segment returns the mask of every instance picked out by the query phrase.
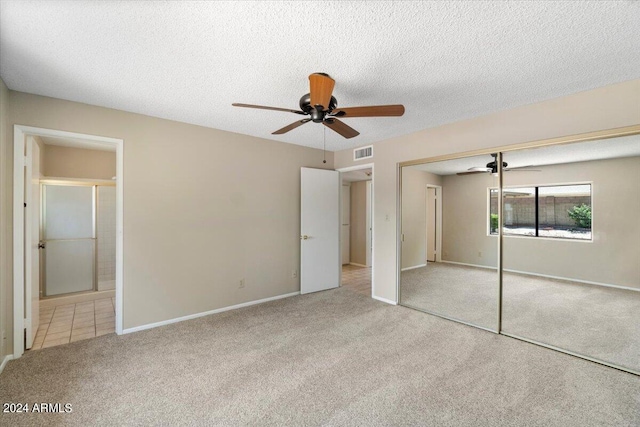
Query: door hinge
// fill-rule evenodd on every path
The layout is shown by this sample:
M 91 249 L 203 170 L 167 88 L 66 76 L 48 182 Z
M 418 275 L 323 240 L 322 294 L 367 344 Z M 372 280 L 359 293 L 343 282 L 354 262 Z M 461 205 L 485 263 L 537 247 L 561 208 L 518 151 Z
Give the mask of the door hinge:
M 27 207 L 27 203 L 25 201 L 24 205 L 25 209 Z

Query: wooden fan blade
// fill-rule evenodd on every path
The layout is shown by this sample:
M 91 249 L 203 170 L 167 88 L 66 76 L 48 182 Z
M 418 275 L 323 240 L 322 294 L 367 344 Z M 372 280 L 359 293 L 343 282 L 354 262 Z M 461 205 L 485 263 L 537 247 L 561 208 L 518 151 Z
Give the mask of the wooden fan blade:
M 283 134 L 292 130 L 310 121 L 312 119 L 302 119 L 304 120 L 297 121 L 274 132 L 272 134 L 276 135 L 277 134 Z
M 337 119 L 331 118 L 324 121 L 323 120 L 323 124 L 344 137 L 348 139 L 359 135 L 359 132 Z
M 247 104 L 237 103 L 233 103 L 232 106 L 239 107 L 250 108 L 261 109 L 279 111 L 289 112 L 304 115 L 305 113 L 303 111 L 274 107 Z
M 485 173 L 485 174 L 489 172 L 487 171 L 469 171 L 465 172 L 461 172 L 456 174 L 457 175 L 467 175 L 472 174 Z
M 310 85 L 310 102 L 312 107 L 320 106 L 323 111 L 328 110 L 335 82 L 332 78 L 325 74 L 317 73 L 309 75 Z
M 402 116 L 405 111 L 404 105 L 397 105 L 392 105 L 370 106 L 358 107 L 336 108 L 331 114 L 332 116 L 344 118 L 357 117 L 372 117 L 395 116 Z

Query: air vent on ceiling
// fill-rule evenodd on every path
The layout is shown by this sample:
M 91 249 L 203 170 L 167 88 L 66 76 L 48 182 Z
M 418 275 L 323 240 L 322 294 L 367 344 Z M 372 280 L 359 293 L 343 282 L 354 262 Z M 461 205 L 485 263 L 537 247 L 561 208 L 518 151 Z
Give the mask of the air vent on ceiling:
M 374 157 L 373 156 L 373 147 L 371 146 L 365 146 L 367 147 L 357 148 L 359 149 L 354 149 L 354 161 L 366 159 Z

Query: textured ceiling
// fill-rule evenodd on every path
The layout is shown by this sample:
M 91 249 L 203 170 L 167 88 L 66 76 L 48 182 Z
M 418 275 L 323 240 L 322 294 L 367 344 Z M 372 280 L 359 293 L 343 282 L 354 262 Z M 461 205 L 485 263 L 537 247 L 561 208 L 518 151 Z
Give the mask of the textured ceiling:
M 513 151 L 504 153 L 503 161 L 507 162 L 510 168 L 533 166 L 540 166 L 599 160 L 628 157 L 640 156 L 640 135 L 631 135 L 633 136 L 620 137 L 601 140 L 551 146 Z M 410 166 L 410 168 L 421 170 L 440 175 L 450 175 L 465 171 L 473 167 L 483 167 L 494 159 L 489 155 L 483 155 Z
M 308 91 L 308 74 L 315 72 L 328 72 L 336 81 L 335 94 L 339 107 L 401 103 L 407 107 L 401 118 L 354 118 L 347 121 L 362 134 L 349 141 L 327 129 L 327 149 L 333 151 L 367 144 L 446 123 L 640 77 L 640 2 L 330 2 L 116 2 L 2 1 L 0 8 L 0 74 L 10 89 L 108 107 L 317 148 L 322 147 L 323 125 L 310 123 L 279 137 L 270 133 L 300 118 L 290 113 L 233 108 L 232 101 L 296 109 L 299 98 Z

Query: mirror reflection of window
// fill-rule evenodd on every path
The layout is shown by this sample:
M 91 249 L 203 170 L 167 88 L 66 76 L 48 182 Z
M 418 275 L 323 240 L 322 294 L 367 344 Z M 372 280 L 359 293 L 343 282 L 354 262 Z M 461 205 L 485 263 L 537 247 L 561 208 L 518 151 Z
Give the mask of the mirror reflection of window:
M 505 187 L 503 191 L 504 205 L 504 224 L 503 235 L 508 236 L 524 236 L 588 240 L 592 239 L 591 228 L 591 184 L 571 184 L 563 185 L 528 187 Z M 489 226 L 490 234 L 498 235 L 498 189 L 490 189 L 490 201 Z M 538 220 L 536 223 L 536 211 Z

